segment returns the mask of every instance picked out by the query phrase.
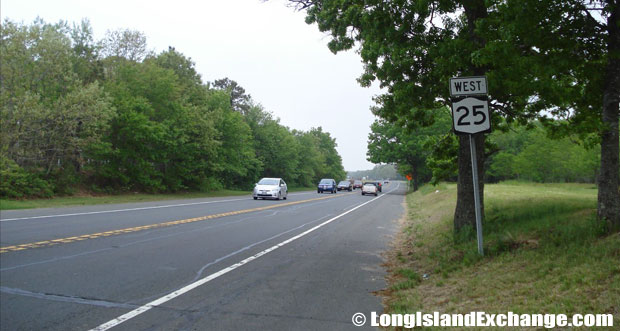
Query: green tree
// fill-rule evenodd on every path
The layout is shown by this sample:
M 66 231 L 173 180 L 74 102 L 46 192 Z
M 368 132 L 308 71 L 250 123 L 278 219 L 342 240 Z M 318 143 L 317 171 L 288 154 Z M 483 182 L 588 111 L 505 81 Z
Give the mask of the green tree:
M 195 64 L 191 58 L 187 58 L 173 47 L 169 47 L 167 51 L 162 52 L 153 58 L 147 59 L 153 61 L 160 67 L 172 70 L 175 74 L 183 94 L 187 99 L 190 104 L 197 105 L 205 104 L 207 95 L 206 91 L 207 87 L 203 83 L 200 74 L 198 74 L 195 68 Z
M 335 139 L 320 128 L 313 128 L 307 132 L 292 130 L 279 124 L 279 119 L 274 119 L 271 113 L 267 112 L 259 105 L 252 105 L 244 117 L 252 131 L 256 155 L 263 166 L 262 172 L 264 176 L 273 177 L 282 177 L 293 185 L 304 186 L 314 185 L 321 178 L 329 177 L 339 180 L 345 178 L 346 174 L 342 165 L 342 160 L 336 149 L 337 145 Z
M 293 130 L 293 134 L 297 140 L 298 152 L 297 150 L 298 166 L 296 178 L 297 178 L 296 184 L 302 187 L 310 187 L 315 185 L 320 179 L 320 169 L 325 168 L 324 160 L 321 157 L 319 146 L 318 137 L 307 132 Z
M 91 83 L 99 80 L 103 80 L 103 67 L 99 58 L 100 56 L 100 46 L 94 41 L 92 28 L 88 19 L 83 19 L 79 25 L 74 24 L 70 32 L 73 54 L 72 58 L 73 70 L 82 82 L 87 83 Z
M 529 180 L 540 182 L 585 182 L 594 183 L 598 172 L 599 165 L 598 161 L 599 155 L 596 146 L 586 147 L 583 141 L 574 139 L 553 137 L 549 132 L 545 130 L 540 122 L 534 121 L 528 127 L 518 126 L 507 132 L 494 132 L 490 137 L 499 152 L 488 158 L 489 167 L 488 178 L 493 181 L 512 179 Z
M 262 171 L 264 177 L 282 177 L 287 181 L 293 183 L 297 181 L 296 177 L 298 164 L 297 152 L 298 148 L 297 143 L 292 133 L 285 127 L 279 124 L 279 119 L 275 119 L 259 105 L 252 105 L 244 118 L 252 130 L 254 145 L 256 156 L 263 166 Z
M 399 121 L 407 126 L 428 125 L 432 117 L 428 110 L 437 108 L 438 104 L 448 104 L 448 79 L 452 76 L 483 75 L 488 77 L 490 102 L 495 126 L 501 128 L 503 117 L 508 125 L 515 120 L 523 124 L 545 113 L 558 117 L 568 117 L 585 132 L 594 130 L 601 133 L 601 173 L 599 183 L 599 216 L 619 225 L 620 201 L 618 190 L 618 111 L 620 26 L 617 0 L 595 1 L 578 0 L 520 1 L 382 1 L 290 0 L 300 8 L 307 9 L 307 23 L 317 23 L 320 30 L 330 32 L 332 37 L 328 47 L 335 52 L 358 46 L 366 70 L 359 79 L 363 86 L 377 79 L 388 92 L 378 98 L 377 115 L 391 122 Z M 467 137 L 460 136 L 458 152 L 458 196 L 454 222 L 456 229 L 473 222 L 470 161 Z M 484 137 L 477 134 L 476 141 L 480 180 L 484 174 Z M 607 22 L 602 23 L 593 18 L 592 11 L 598 11 Z M 602 118 L 602 125 L 597 125 L 596 117 Z
M 327 46 L 334 52 L 350 49 L 357 45 L 366 69 L 358 81 L 364 86 L 368 86 L 376 79 L 388 92 L 377 98 L 376 116 L 411 127 L 431 125 L 433 119 L 432 110 L 449 105 L 448 81 L 451 76 L 485 75 L 491 68 L 476 63 L 476 53 L 485 46 L 485 41 L 476 30 L 477 24 L 487 16 L 490 4 L 482 0 L 456 1 L 426 1 L 422 2 L 361 0 L 357 1 L 305 0 L 290 0 L 307 11 L 306 23 L 317 23 L 320 30 L 330 32 L 332 39 Z M 467 136 L 460 136 L 459 140 L 458 157 L 458 190 L 454 224 L 456 230 L 475 223 L 469 142 Z M 479 134 L 475 137 L 477 149 L 480 192 L 483 197 L 484 188 L 482 179 L 484 174 L 484 135 Z M 493 104 L 513 105 L 523 102 L 526 96 L 506 95 L 504 100 L 495 99 L 492 79 L 489 83 Z
M 506 153 L 512 156 L 511 170 L 517 178 L 539 182 L 594 182 L 597 172 L 598 164 L 598 153 L 593 149 L 587 149 L 566 138 L 560 139 L 550 139 L 542 128 L 538 127 L 528 132 L 523 132 L 525 143 L 520 151 L 515 154 Z M 492 164 L 498 161 L 493 157 Z
M 232 109 L 245 115 L 249 110 L 252 104 L 252 100 L 250 95 L 246 93 L 245 89 L 242 87 L 235 81 L 228 78 L 224 78 L 222 79 L 216 80 L 211 84 L 215 89 L 224 90 L 228 92 L 230 96 L 230 102 Z
M 217 156 L 214 165 L 217 176 L 225 187 L 249 189 L 258 180 L 262 170 L 263 165 L 256 156 L 251 128 L 246 122 L 241 114 L 234 112 L 230 106 L 230 95 L 225 91 L 215 90 L 211 90 L 208 99 L 209 107 L 215 120 L 215 127 L 218 133 L 217 140 Z
M 121 187 L 133 187 L 150 191 L 174 190 L 203 187 L 214 184 L 218 132 L 208 105 L 195 105 L 188 103 L 183 88 L 176 73 L 172 69 L 163 68 L 153 61 L 146 61 L 142 63 L 129 62 L 119 63 L 107 83 L 106 89 L 114 99 L 118 114 L 112 122 L 112 133 L 109 137 L 113 153 L 109 156 L 113 161 L 107 166 L 116 170 L 106 172 L 108 180 L 119 179 Z
M 317 139 L 321 163 L 324 167 L 318 170 L 319 177 L 324 178 L 333 178 L 338 181 L 346 178 L 346 173 L 342 164 L 342 159 L 336 150 L 337 144 L 335 138 L 331 138 L 330 133 L 322 131 L 322 126 L 317 128 L 313 128 L 308 132 Z
M 30 27 L 5 21 L 2 32 L 0 76 L 2 84 L 0 90 L 2 130 L 2 154 L 19 166 L 32 173 L 39 173 L 54 183 L 56 192 L 65 192 L 70 184 L 76 181 L 76 176 L 89 160 L 88 151 L 99 143 L 107 130 L 108 122 L 114 112 L 110 101 L 97 81 L 83 84 L 74 71 L 73 63 L 74 53 L 67 23 L 48 24 L 41 20 L 37 20 Z
M 128 29 L 108 32 L 105 40 L 98 43 L 93 40 L 91 24 L 86 20 L 70 28 L 67 23 L 48 24 L 40 19 L 27 26 L 6 20 L 1 30 L 0 57 L 0 118 L 3 128 L 0 134 L 0 195 L 13 197 L 34 196 L 48 197 L 56 193 L 66 193 L 75 185 L 114 190 L 140 190 L 150 192 L 187 190 L 210 190 L 224 187 L 248 188 L 261 176 L 281 176 L 294 185 L 309 185 L 324 173 L 338 177 L 343 170 L 334 139 L 319 129 L 312 132 L 291 131 L 260 106 L 254 104 L 250 96 L 236 82 L 226 79 L 216 81 L 213 88 L 203 83 L 193 61 L 171 47 L 158 55 L 148 52 L 145 35 Z
M 108 30 L 103 41 L 101 43 L 102 52 L 104 57 L 109 57 L 122 58 L 134 62 L 140 62 L 152 53 L 147 49 L 147 37 L 141 32 L 128 29 L 120 29 L 112 31 Z
M 421 183 L 430 179 L 431 172 L 427 165 L 427 160 L 432 151 L 429 147 L 429 139 L 434 136 L 441 136 L 450 130 L 451 123 L 451 119 L 447 109 L 435 111 L 437 118 L 431 126 L 412 129 L 407 129 L 395 124 L 380 119 L 375 121 L 371 126 L 371 132 L 369 135 L 367 156 L 370 162 L 377 163 L 396 163 L 402 174 L 411 174 L 413 178 L 413 186 L 416 191 Z
M 534 90 L 530 94 L 535 97 L 527 107 L 533 113 L 543 110 L 564 121 L 555 121 L 542 117 L 543 122 L 555 136 L 579 135 L 582 140 L 593 132 L 597 133 L 601 151 L 600 173 L 598 181 L 598 217 L 608 220 L 613 227 L 620 228 L 619 128 L 620 80 L 620 1 L 614 0 L 597 1 L 581 0 L 552 0 L 542 1 L 507 1 L 498 3 L 498 14 L 482 29 L 495 40 L 494 47 L 486 49 L 487 54 L 481 53 L 482 62 L 495 61 L 498 54 L 511 54 L 518 56 L 521 62 L 531 68 L 531 73 L 521 78 Z M 512 93 L 514 86 L 508 86 L 507 93 Z

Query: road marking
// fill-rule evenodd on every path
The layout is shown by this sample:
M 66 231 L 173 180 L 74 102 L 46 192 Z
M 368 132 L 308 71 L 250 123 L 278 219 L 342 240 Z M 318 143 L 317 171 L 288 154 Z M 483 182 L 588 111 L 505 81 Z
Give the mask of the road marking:
M 155 300 L 92 329 L 90 331 L 100 331 L 107 330 L 137 316 L 151 309 L 161 305 L 204 284 L 234 270 L 275 250 L 300 238 L 366 205 L 376 200 L 381 198 L 386 195 L 380 195 L 347 211 L 332 218 L 320 224 L 280 243 L 258 253 L 228 267 L 220 270 L 169 294 Z M 391 192 L 398 188 L 398 186 L 393 190 Z
M 175 207 L 196 205 L 216 203 L 223 202 L 228 202 L 246 200 L 247 198 L 243 199 L 234 199 L 214 201 L 199 202 L 193 203 L 178 204 L 157 206 L 146 207 L 142 207 L 123 209 L 110 210 L 100 211 L 86 212 L 65 214 L 53 215 L 46 215 L 27 217 L 16 218 L 0 219 L 0 222 L 34 219 L 38 219 L 59 217 L 76 216 L 97 214 L 112 213 L 143 210 Z
M 16 218 L 0 219 L 0 222 L 12 221 L 21 220 L 38 219 L 60 217 L 87 215 L 97 214 L 112 213 L 132 211 L 154 209 L 177 207 L 196 205 L 224 202 L 242 201 L 248 198 L 243 198 L 241 199 L 233 199 L 213 201 L 198 202 L 192 203 L 177 204 L 157 206 L 144 207 L 140 207 L 124 209 L 109 210 L 88 212 L 75 213 L 52 215 L 46 215 Z M 288 194 L 288 196 L 304 195 L 312 193 L 298 193 Z
M 240 201 L 248 199 L 246 198 L 242 199 L 234 199 L 214 201 L 199 202 L 193 203 L 178 204 L 157 206 L 146 207 L 142 207 L 123 209 L 110 210 L 89 212 L 76 213 L 53 215 L 45 215 L 28 217 L 14 218 L 4 219 L 0 219 L 0 222 L 34 219 L 38 219 L 59 217 L 76 216 L 98 214 L 113 213 L 122 212 L 143 210 L 176 207 L 196 205 L 224 202 Z
M 331 195 L 324 197 L 310 199 L 271 205 L 263 207 L 227 212 L 186 219 L 146 225 L 121 229 L 69 237 L 16 245 L 0 247 L 0 254 L 8 252 L 51 246 L 63 243 L 70 243 L 78 241 L 118 235 L 159 228 L 168 227 L 176 225 L 196 222 L 228 216 L 236 215 L 259 211 L 288 206 L 314 201 L 338 197 L 342 195 Z

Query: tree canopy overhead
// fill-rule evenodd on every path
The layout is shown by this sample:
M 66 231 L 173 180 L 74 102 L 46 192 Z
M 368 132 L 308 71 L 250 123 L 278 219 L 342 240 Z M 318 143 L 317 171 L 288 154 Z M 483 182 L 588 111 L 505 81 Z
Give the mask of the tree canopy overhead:
M 317 23 L 319 30 L 330 33 L 329 49 L 335 52 L 356 48 L 366 66 L 358 81 L 365 86 L 376 80 L 387 92 L 377 98 L 374 113 L 388 122 L 409 128 L 431 125 L 436 118 L 433 110 L 450 104 L 448 82 L 450 77 L 487 75 L 493 127 L 501 130 L 515 121 L 524 124 L 539 118 L 560 136 L 568 134 L 565 123 L 582 133 L 596 132 L 601 141 L 601 168 L 599 182 L 599 216 L 620 225 L 620 195 L 618 189 L 618 111 L 620 66 L 619 1 L 558 0 L 494 1 L 475 0 L 459 1 L 431 0 L 408 1 L 404 0 L 387 1 L 373 0 L 344 1 L 332 0 L 289 0 L 293 5 L 307 13 L 306 23 Z M 471 204 L 471 174 L 467 137 L 459 137 L 458 159 L 459 189 L 455 220 L 455 229 L 473 223 L 473 213 L 466 207 Z M 484 136 L 475 135 L 480 178 L 484 177 Z

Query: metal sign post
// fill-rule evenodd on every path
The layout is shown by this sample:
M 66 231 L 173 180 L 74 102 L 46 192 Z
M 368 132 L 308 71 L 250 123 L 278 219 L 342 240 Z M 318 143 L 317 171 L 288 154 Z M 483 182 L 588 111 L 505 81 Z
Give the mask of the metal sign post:
M 479 133 L 490 132 L 490 116 L 488 106 L 486 77 L 456 77 L 450 79 L 450 91 L 452 98 L 453 129 L 456 134 L 468 134 L 471 154 L 474 197 L 478 251 L 479 255 L 484 255 L 483 247 L 482 218 L 478 182 L 478 176 L 476 146 L 473 135 Z
M 483 241 L 481 213 L 479 194 L 478 179 L 476 147 L 475 140 L 471 133 L 469 136 L 472 164 L 472 175 L 473 179 L 474 199 L 475 207 L 476 227 L 477 233 L 478 253 L 482 256 L 484 255 L 483 246 Z

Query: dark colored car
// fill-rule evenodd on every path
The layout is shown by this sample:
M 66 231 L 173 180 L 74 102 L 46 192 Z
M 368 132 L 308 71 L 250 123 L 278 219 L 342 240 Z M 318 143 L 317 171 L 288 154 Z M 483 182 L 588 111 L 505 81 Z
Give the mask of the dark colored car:
M 326 191 L 333 193 L 337 193 L 337 188 L 336 181 L 333 179 L 321 179 L 321 180 L 318 185 L 317 189 L 317 193 L 322 193 Z
M 337 190 L 339 191 L 343 190 L 352 191 L 353 189 L 352 185 L 350 181 L 340 181 L 337 186 Z
M 355 180 L 353 184 L 353 189 L 361 188 L 359 189 L 361 189 L 363 185 L 363 182 L 360 180 Z

